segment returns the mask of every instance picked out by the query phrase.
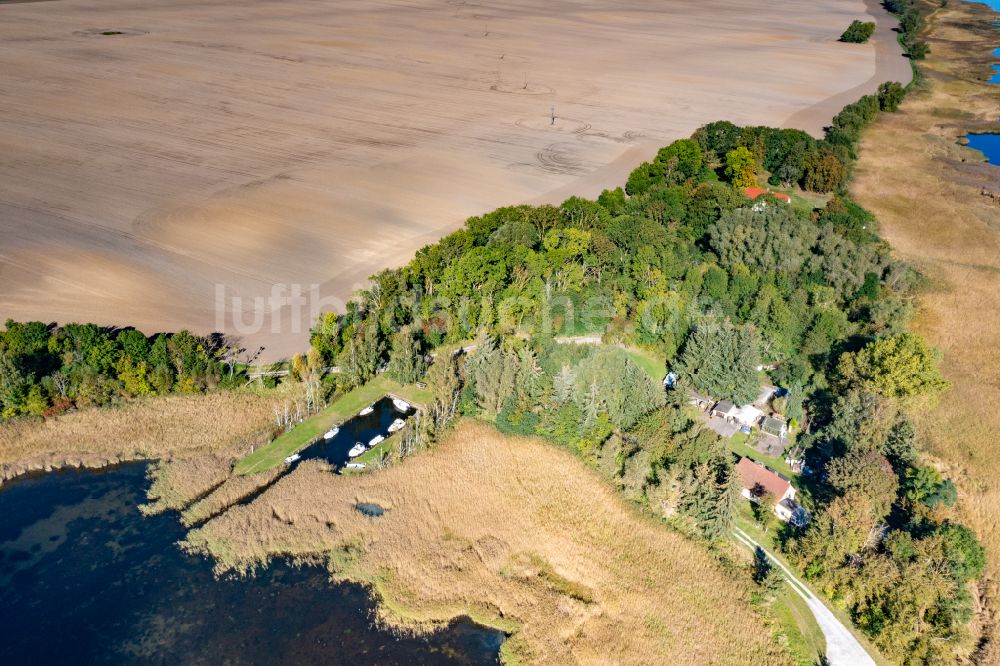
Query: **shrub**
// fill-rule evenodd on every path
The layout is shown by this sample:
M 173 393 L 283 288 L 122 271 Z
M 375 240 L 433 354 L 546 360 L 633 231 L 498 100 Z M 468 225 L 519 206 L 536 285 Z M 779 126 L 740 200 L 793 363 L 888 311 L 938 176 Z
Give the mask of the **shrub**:
M 849 43 L 867 43 L 874 33 L 877 25 L 873 22 L 863 22 L 858 20 L 854 20 L 841 36 L 839 41 Z

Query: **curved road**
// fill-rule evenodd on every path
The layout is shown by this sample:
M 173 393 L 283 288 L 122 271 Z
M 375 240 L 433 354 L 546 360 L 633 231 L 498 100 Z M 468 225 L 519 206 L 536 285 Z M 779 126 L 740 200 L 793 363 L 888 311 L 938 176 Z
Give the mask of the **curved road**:
M 803 598 L 813 614 L 826 640 L 826 657 L 830 666 L 876 666 L 875 662 L 854 636 L 834 614 L 798 580 L 786 566 L 761 546 L 742 530 L 737 527 L 734 533 L 739 540 L 752 549 L 760 548 L 772 562 L 781 568 L 792 588 Z

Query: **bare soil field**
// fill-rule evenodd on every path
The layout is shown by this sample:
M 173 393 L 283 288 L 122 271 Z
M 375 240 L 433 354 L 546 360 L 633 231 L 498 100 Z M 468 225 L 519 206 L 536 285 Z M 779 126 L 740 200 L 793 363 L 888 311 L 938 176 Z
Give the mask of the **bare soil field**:
M 504 646 L 505 663 L 656 664 L 781 664 L 789 662 L 765 621 L 750 605 L 747 572 L 725 571 L 702 546 L 664 527 L 625 503 L 603 479 L 572 455 L 540 440 L 505 437 L 488 425 L 467 420 L 431 450 L 412 456 L 406 463 L 375 474 L 345 477 L 331 474 L 319 462 L 304 463 L 248 505 L 234 507 L 188 535 L 189 546 L 215 555 L 220 570 L 248 568 L 283 554 L 326 562 L 333 577 L 370 584 L 379 598 L 380 619 L 396 627 L 427 630 L 461 614 L 514 633 Z M 370 519 L 354 508 L 358 502 L 378 503 L 386 513 Z
M 483 3 L 461 0 L 236 1 L 62 0 L 0 5 L 0 115 L 0 317 L 135 325 L 146 331 L 185 328 L 241 333 L 270 360 L 304 348 L 311 309 L 344 300 L 380 268 L 399 264 L 473 214 L 520 201 L 558 201 L 570 194 L 593 195 L 622 181 L 626 173 L 660 146 L 710 120 L 795 125 L 816 133 L 842 105 L 837 95 L 855 96 L 909 73 L 875 0 L 702 1 L 566 0 Z M 881 22 L 874 44 L 848 45 L 835 41 L 847 24 L 870 13 Z M 319 285 L 307 306 L 270 298 L 274 284 Z M 228 297 L 216 308 L 218 285 Z
M 983 5 L 954 1 L 935 13 L 926 36 L 932 50 L 925 64 L 926 85 L 908 97 L 898 114 L 884 114 L 865 137 L 851 193 L 879 219 L 884 235 L 902 258 L 915 264 L 929 279 L 930 287 L 921 297 L 917 329 L 944 352 L 943 371 L 954 386 L 937 404 L 919 414 L 921 433 L 936 465 L 959 484 L 961 518 L 976 530 L 989 552 L 987 576 L 980 597 L 986 639 L 980 647 L 977 663 L 1000 664 L 1000 625 L 997 607 L 1000 596 L 1000 460 L 997 445 L 1000 417 L 992 407 L 1000 399 L 1000 167 L 984 164 L 982 155 L 960 145 L 966 132 L 997 132 L 998 86 L 986 84 L 996 40 L 995 16 Z

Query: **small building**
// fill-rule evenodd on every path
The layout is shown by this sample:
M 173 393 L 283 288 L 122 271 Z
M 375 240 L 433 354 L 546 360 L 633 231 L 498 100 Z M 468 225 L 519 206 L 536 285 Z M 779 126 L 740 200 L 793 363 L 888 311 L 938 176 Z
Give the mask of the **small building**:
M 747 428 L 757 425 L 764 414 L 762 410 L 752 405 L 746 405 L 738 407 L 732 411 L 730 416 L 731 420 Z
M 731 401 L 723 400 L 715 404 L 711 412 L 711 416 L 716 416 L 727 420 L 731 418 L 731 414 L 736 410 L 736 406 Z
M 787 479 L 758 463 L 744 457 L 736 464 L 736 470 L 740 477 L 742 489 L 741 493 L 746 498 L 756 503 L 769 494 L 775 503 L 773 509 L 780 519 L 784 521 L 790 521 L 795 516 L 797 520 L 803 516 L 796 517 L 796 508 L 801 508 L 795 501 L 796 490 Z
M 764 416 L 761 421 L 760 425 L 761 431 L 767 434 L 780 439 L 786 437 L 788 432 L 787 422 L 781 419 L 776 418 L 772 416 Z
M 791 204 L 791 197 L 786 194 L 774 192 L 768 189 L 764 189 L 755 187 L 744 188 L 744 194 L 752 200 L 755 200 L 763 195 L 768 194 L 788 204 Z

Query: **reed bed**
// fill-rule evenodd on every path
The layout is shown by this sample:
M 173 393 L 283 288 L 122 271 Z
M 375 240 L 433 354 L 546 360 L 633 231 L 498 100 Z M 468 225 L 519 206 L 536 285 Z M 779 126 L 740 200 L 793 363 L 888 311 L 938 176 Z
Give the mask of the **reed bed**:
M 97 466 L 124 460 L 216 456 L 226 459 L 244 454 L 253 447 L 265 443 L 271 437 L 275 407 L 289 400 L 285 392 L 261 393 L 246 391 L 220 391 L 201 395 L 161 397 L 132 402 L 119 407 L 83 410 L 44 420 L 19 419 L 0 425 L 0 468 L 6 478 L 25 471 L 67 465 Z M 204 478 L 212 464 L 207 458 L 200 466 L 206 469 L 186 468 L 171 478 L 180 479 L 189 473 L 199 475 L 193 482 Z
M 782 664 L 788 659 L 772 638 L 772 628 L 749 604 L 748 582 L 742 573 L 724 571 L 707 550 L 637 511 L 576 457 L 539 440 L 505 437 L 486 424 L 465 420 L 436 448 L 412 456 L 406 463 L 375 474 L 343 477 L 330 474 L 322 464 L 307 461 L 248 505 L 237 506 L 188 534 L 187 548 L 215 556 L 217 572 L 250 571 L 280 556 L 325 561 L 334 579 L 368 583 L 379 599 L 380 621 L 402 630 L 427 631 L 463 613 L 478 621 L 513 632 L 503 648 L 507 663 Z M 357 502 L 373 502 L 387 509 L 382 517 L 369 518 L 355 509 Z

